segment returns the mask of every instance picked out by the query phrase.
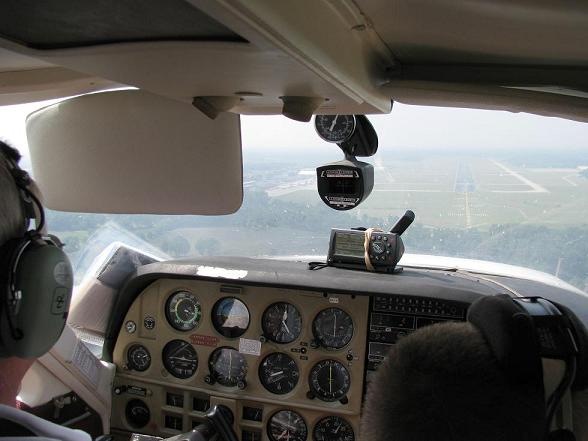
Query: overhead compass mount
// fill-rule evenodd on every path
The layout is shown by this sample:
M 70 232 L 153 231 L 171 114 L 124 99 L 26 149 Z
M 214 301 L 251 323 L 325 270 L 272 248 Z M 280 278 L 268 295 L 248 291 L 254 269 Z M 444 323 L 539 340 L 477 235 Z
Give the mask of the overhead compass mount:
M 336 143 L 346 156 L 344 160 L 327 164 L 317 168 L 317 189 L 322 201 L 331 208 L 337 210 L 349 210 L 354 208 L 367 198 L 373 189 L 374 179 L 374 170 L 371 164 L 357 160 L 356 156 L 365 157 L 373 156 L 377 152 L 378 144 L 377 134 L 368 119 L 363 115 L 316 115 L 315 120 L 315 128 L 319 136 L 324 140 L 331 143 Z

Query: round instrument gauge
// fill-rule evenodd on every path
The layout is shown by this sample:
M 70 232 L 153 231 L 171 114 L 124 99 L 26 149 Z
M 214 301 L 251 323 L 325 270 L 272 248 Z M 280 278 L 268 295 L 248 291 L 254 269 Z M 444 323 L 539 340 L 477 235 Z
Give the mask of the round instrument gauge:
M 313 432 L 313 441 L 354 441 L 355 437 L 353 429 L 350 423 L 346 420 L 337 416 L 329 416 L 320 420 L 315 426 Z
M 320 345 L 328 349 L 340 349 L 347 345 L 352 339 L 354 330 L 353 323 L 351 316 L 341 309 L 332 307 L 325 309 L 318 313 L 313 322 L 313 333 L 316 340 Z
M 224 386 L 232 387 L 244 385 L 247 372 L 247 363 L 244 356 L 235 349 L 228 347 L 222 347 L 215 350 L 211 355 L 209 361 L 209 367 L 211 376 L 214 381 Z
M 215 303 L 212 313 L 212 321 L 215 328 L 219 333 L 226 337 L 231 338 L 239 337 L 245 333 L 249 325 L 250 319 L 250 314 L 245 304 L 241 301 L 232 297 L 227 297 L 221 299 Z
M 298 309 L 292 304 L 285 302 L 278 302 L 269 306 L 263 314 L 262 321 L 262 326 L 265 337 L 274 342 L 279 343 L 291 343 L 299 337 L 302 329 L 302 320 Z
M 356 125 L 356 120 L 354 115 L 317 115 L 315 118 L 315 128 L 319 136 L 325 141 L 335 143 L 340 143 L 349 139 L 354 133 Z
M 339 400 L 345 397 L 350 387 L 350 374 L 343 364 L 335 360 L 325 360 L 318 363 L 312 368 L 309 379 L 311 392 L 322 401 L 331 402 Z
M 150 420 L 150 411 L 146 404 L 142 400 L 138 399 L 131 399 L 127 404 L 125 410 L 125 416 L 127 421 L 129 425 L 135 429 L 139 429 L 142 428 L 148 424 Z
M 127 367 L 131 370 L 142 372 L 147 370 L 150 366 L 151 362 L 151 356 L 148 350 L 143 346 L 138 344 L 134 344 L 128 348 L 127 353 Z
M 193 329 L 199 324 L 201 317 L 201 305 L 194 295 L 187 291 L 179 291 L 170 296 L 166 303 L 165 313 L 169 324 L 175 329 L 181 331 L 188 331 Z
M 162 353 L 163 363 L 168 372 L 176 378 L 186 379 L 194 375 L 198 366 L 198 359 L 197 352 L 191 344 L 182 340 L 172 340 L 165 345 Z
M 288 355 L 283 353 L 273 353 L 264 358 L 259 367 L 259 374 L 260 380 L 264 387 L 270 392 L 276 394 L 286 394 L 292 391 L 297 385 L 299 377 L 299 371 L 294 359 Z
M 270 419 L 267 428 L 269 439 L 272 441 L 306 441 L 308 431 L 307 426 L 303 418 L 296 412 L 288 410 L 283 410 L 274 414 Z

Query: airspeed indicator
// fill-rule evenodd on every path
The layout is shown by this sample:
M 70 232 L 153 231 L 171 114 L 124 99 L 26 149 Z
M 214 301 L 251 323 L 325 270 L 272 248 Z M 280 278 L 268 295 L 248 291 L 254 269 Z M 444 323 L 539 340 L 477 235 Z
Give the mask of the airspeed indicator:
M 165 311 L 168 322 L 175 329 L 181 331 L 188 331 L 193 329 L 199 324 L 201 317 L 201 305 L 194 295 L 187 291 L 180 291 L 173 294 L 166 303 L 166 307 Z

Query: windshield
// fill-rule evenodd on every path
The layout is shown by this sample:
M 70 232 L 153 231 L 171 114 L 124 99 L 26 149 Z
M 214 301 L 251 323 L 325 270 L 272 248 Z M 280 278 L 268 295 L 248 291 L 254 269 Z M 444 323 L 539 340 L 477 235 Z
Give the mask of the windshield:
M 565 120 L 504 112 L 395 105 L 391 115 L 369 116 L 378 134 L 380 147 L 377 154 L 366 160 L 375 166 L 375 183 L 373 193 L 360 207 L 348 212 L 333 211 L 323 204 L 316 193 L 315 167 L 342 159 L 342 154 L 336 145 L 320 141 L 311 123 L 298 123 L 279 116 L 242 117 L 244 188 L 243 206 L 236 214 L 225 216 L 182 216 L 84 214 L 47 211 L 50 230 L 61 237 L 72 260 L 78 283 L 105 236 L 115 239 L 117 233 L 151 248 L 150 252 L 162 258 L 221 255 L 248 256 L 323 256 L 327 253 L 330 229 L 362 226 L 389 229 L 407 208 L 416 212 L 416 221 L 403 236 L 407 253 L 479 259 L 527 267 L 554 275 L 585 291 L 588 281 L 588 125 Z M 17 147 L 24 156 L 23 165 L 30 170 L 24 125 L 25 116 L 43 104 L 36 104 L 0 108 L 0 136 Z

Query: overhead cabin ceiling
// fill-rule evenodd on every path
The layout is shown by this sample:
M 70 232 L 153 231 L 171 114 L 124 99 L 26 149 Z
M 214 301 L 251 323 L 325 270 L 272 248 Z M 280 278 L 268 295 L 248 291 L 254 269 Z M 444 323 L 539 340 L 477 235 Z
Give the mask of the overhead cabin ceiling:
M 305 97 L 318 104 L 315 113 L 385 113 L 391 110 L 391 99 L 409 103 L 489 108 L 531 112 L 588 121 L 588 3 L 582 1 L 512 0 L 301 0 L 128 0 L 7 0 L 0 3 L 0 103 L 38 99 L 42 89 L 67 95 L 67 77 L 76 77 L 69 94 L 101 89 L 115 85 L 130 85 L 188 103 L 196 97 L 213 98 L 222 97 L 230 111 L 247 114 L 280 114 L 284 97 Z
M 481 64 L 529 66 L 549 66 L 588 67 L 588 3 L 584 1 L 520 0 L 395 0 L 391 1 L 373 0 L 355 0 L 362 11 L 368 16 L 381 37 L 401 64 Z
M 247 42 L 243 38 L 207 15 L 182 0 L 114 0 L 70 0 L 48 1 L 41 3 L 37 0 L 3 0 L 2 9 L 4 13 L 0 14 L 0 36 L 4 38 L 31 48 L 43 50 L 146 41 L 218 41 Z

